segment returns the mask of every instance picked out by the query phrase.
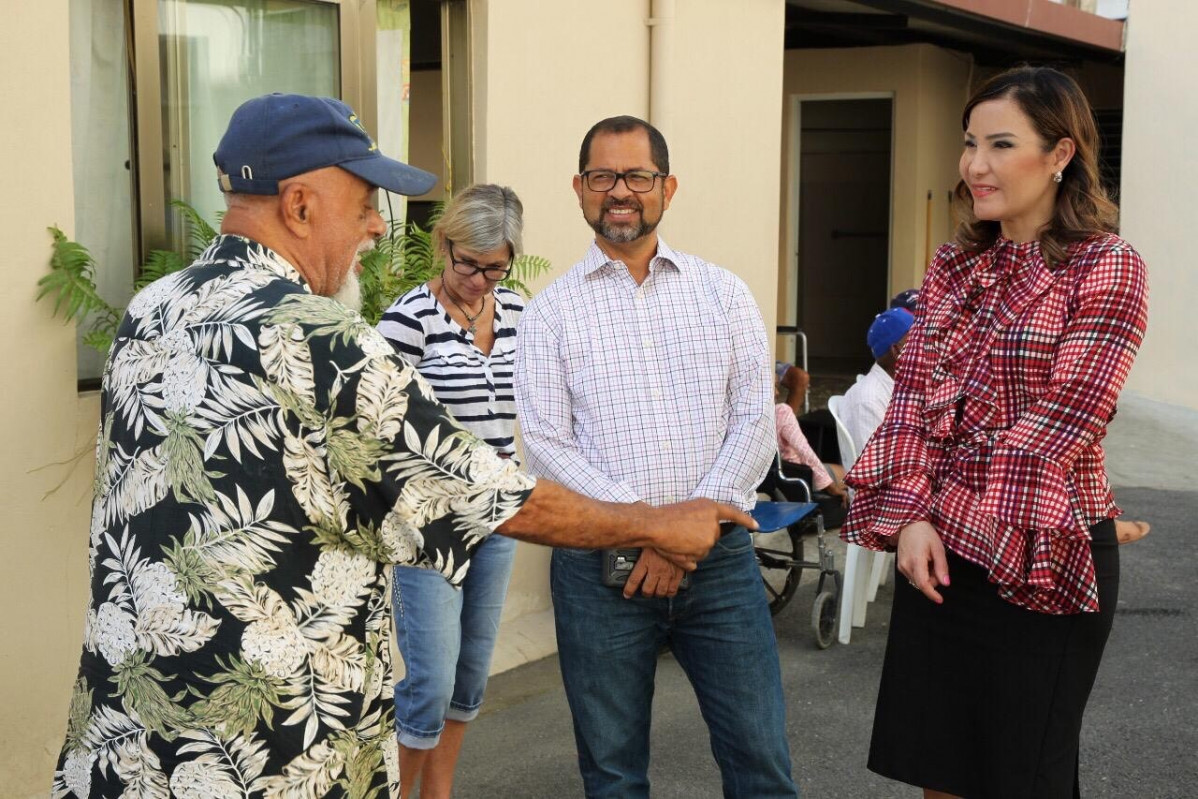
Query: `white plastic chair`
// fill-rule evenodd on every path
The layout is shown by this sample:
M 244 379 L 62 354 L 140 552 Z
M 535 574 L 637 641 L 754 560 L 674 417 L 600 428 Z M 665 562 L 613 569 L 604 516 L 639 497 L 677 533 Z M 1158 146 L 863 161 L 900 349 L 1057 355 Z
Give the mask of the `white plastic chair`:
M 851 637 L 851 627 L 864 627 L 868 603 L 875 600 L 879 584 L 884 582 L 889 561 L 887 553 L 875 552 L 850 543 L 847 547 L 845 568 L 840 607 L 838 640 L 843 644 L 849 644 Z M 835 422 L 842 465 L 847 473 L 857 459 L 858 449 L 842 419 L 840 406 L 844 396 L 834 395 L 828 399 L 828 409 Z

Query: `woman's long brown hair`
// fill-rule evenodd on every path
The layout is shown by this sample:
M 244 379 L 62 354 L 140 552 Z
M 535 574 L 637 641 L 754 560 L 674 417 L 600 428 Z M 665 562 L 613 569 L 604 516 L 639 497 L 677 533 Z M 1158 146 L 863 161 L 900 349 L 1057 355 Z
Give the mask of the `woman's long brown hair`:
M 1070 138 L 1075 144 L 1075 154 L 1063 171 L 1052 218 L 1039 232 L 1042 257 L 1050 267 L 1066 260 L 1069 246 L 1094 235 L 1117 230 L 1118 209 L 1108 196 L 1099 179 L 1098 155 L 1099 139 L 1093 112 L 1080 87 L 1070 76 L 1051 68 L 1023 66 L 1009 70 L 991 78 L 973 95 L 964 108 L 962 119 L 963 130 L 967 131 L 972 111 L 981 102 L 1004 98 L 1012 99 L 1028 118 L 1049 152 L 1062 138 Z M 973 199 L 963 179 L 954 191 L 954 209 L 960 222 L 954 236 L 955 242 L 966 251 L 978 252 L 991 247 L 1000 234 L 1000 222 L 977 219 L 973 211 Z

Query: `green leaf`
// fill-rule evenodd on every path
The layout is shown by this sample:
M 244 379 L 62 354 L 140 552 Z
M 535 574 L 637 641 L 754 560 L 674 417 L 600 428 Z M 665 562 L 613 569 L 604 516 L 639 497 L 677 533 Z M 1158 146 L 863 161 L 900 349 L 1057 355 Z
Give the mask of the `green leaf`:
M 202 679 L 217 686 L 212 693 L 196 702 L 191 709 L 200 724 L 217 729 L 224 735 L 248 735 L 255 730 L 260 720 L 269 728 L 273 728 L 274 708 L 282 703 L 280 695 L 285 687 L 284 681 L 266 673 L 261 664 L 231 656 L 227 665 L 218 654 L 216 661 L 221 670 Z
M 326 336 L 334 343 L 341 342 L 347 345 L 353 342 L 357 336 L 368 331 L 360 316 L 344 306 L 315 295 L 304 293 L 297 293 L 286 296 L 264 314 L 263 319 L 273 325 L 291 324 L 304 327 L 306 339 Z
M 165 458 L 167 479 L 178 502 L 214 503 L 217 497 L 209 477 L 220 477 L 224 474 L 205 472 L 203 451 L 205 438 L 191 425 L 188 415 L 180 413 L 169 413 L 166 417 L 167 435 L 162 445 Z
M 193 518 L 192 529 L 186 534 L 181 544 L 176 537 L 171 545 L 164 548 L 164 560 L 171 572 L 175 574 L 178 586 L 188 599 L 189 603 L 202 604 L 210 610 L 213 606 L 210 592 L 222 576 L 209 564 L 195 547 L 197 522 Z
M 218 231 L 204 219 L 194 207 L 182 200 L 174 200 L 169 204 L 180 212 L 188 232 L 189 245 L 187 249 L 187 262 L 195 260 L 212 242 L 218 236 Z M 218 224 L 224 214 L 218 213 Z
M 82 338 L 84 344 L 106 356 L 115 338 L 124 311 L 111 305 L 98 294 L 95 281 L 96 265 L 91 253 L 82 245 L 70 240 L 58 227 L 49 227 L 53 239 L 49 273 L 38 281 L 37 301 L 47 298 L 53 301 L 53 314 L 68 322 L 73 320 L 79 324 L 91 323 Z M 177 199 L 171 203 L 180 213 L 188 231 L 189 243 L 187 258 L 171 250 L 153 250 L 139 270 L 133 285 L 134 293 L 156 280 L 183 268 L 203 251 L 217 235 L 217 231 L 203 219 L 193 207 Z
M 345 774 L 338 782 L 344 787 L 348 799 L 372 799 L 384 786 L 370 787 L 377 773 L 383 766 L 383 757 L 380 739 L 362 740 L 347 732 L 340 732 L 330 736 L 330 743 L 336 752 L 342 755 L 345 765 Z
M 116 316 L 116 310 L 98 295 L 94 282 L 95 262 L 87 249 L 78 243 L 67 239 L 64 233 L 55 226 L 48 229 L 54 238 L 50 262 L 51 272 L 38 281 L 39 290 L 36 299 L 40 300 L 48 296 L 54 299 L 53 313 L 67 321 L 83 322 L 92 313 L 105 312 L 110 316 Z
M 146 261 L 142 266 L 134 283 L 134 290 L 139 291 L 154 281 L 185 268 L 188 262 L 177 252 L 170 250 L 154 250 L 149 255 Z
M 66 741 L 66 752 L 73 752 L 85 743 L 85 738 L 90 722 L 90 716 L 93 704 L 93 691 L 89 689 L 85 679 L 79 678 L 75 684 L 70 703 Z
M 110 679 L 116 686 L 115 696 L 123 697 L 127 708 L 137 714 L 146 729 L 157 733 L 169 741 L 177 737 L 179 731 L 192 725 L 193 719 L 187 709 L 177 703 L 186 693 L 185 689 L 174 696 L 169 696 L 161 685 L 173 679 L 150 666 L 145 659 L 148 654 L 141 650 L 134 650 L 115 669 Z
M 82 343 L 102 354 L 106 354 L 110 350 L 115 337 L 115 331 L 106 329 L 102 330 L 98 329 L 93 329 L 84 334 L 82 338 Z
M 384 562 L 388 559 L 389 552 L 381 534 L 381 527 L 377 527 L 365 521 L 359 521 L 358 527 L 345 531 L 344 540 L 350 544 L 354 550 L 361 553 L 372 560 Z M 372 650 L 368 649 L 367 653 L 368 657 Z M 371 666 L 368 660 L 367 667 Z
M 528 298 L 531 294 L 525 282 L 552 269 L 552 263 L 544 257 L 525 253 L 515 258 L 508 276 L 501 284 L 506 287 L 519 292 Z
M 365 481 L 381 482 L 380 459 L 388 453 L 386 444 L 376 438 L 359 433 L 356 428 L 356 418 L 346 418 L 338 417 L 329 427 L 327 441 L 327 450 L 329 462 L 340 477 L 365 491 Z

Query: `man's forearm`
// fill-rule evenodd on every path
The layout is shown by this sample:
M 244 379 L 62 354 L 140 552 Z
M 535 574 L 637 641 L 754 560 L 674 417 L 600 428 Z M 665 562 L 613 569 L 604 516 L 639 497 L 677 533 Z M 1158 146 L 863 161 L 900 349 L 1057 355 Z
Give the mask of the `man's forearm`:
M 498 532 L 518 539 L 546 545 L 586 548 L 641 547 L 654 545 L 649 532 L 649 517 L 654 510 L 644 503 L 630 504 L 601 501 L 581 495 L 557 483 L 542 478 L 518 513 L 498 528 Z
M 718 539 L 721 521 L 730 521 L 756 529 L 751 517 L 733 507 L 706 499 L 695 499 L 661 507 L 652 507 L 643 503 L 627 504 L 606 502 L 585 497 L 551 481 L 541 479 L 519 511 L 498 528 L 499 532 L 514 538 L 549 545 L 581 548 L 652 547 L 684 568 L 693 568 L 696 561 L 702 559 Z

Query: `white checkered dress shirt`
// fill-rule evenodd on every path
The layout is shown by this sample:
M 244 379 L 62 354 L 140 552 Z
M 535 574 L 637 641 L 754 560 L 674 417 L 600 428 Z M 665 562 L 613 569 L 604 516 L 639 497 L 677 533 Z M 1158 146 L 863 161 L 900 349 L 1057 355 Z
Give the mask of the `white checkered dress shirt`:
M 643 501 L 655 506 L 703 496 L 748 510 L 755 504 L 755 491 L 776 451 L 772 390 L 772 366 L 761 314 L 747 286 L 734 274 L 690 255 L 676 252 L 660 241 L 647 278 L 639 287 L 622 262 L 609 260 L 593 242 L 583 260 L 528 303 L 517 337 L 516 387 L 518 413 L 529 470 L 597 499 L 625 502 Z

